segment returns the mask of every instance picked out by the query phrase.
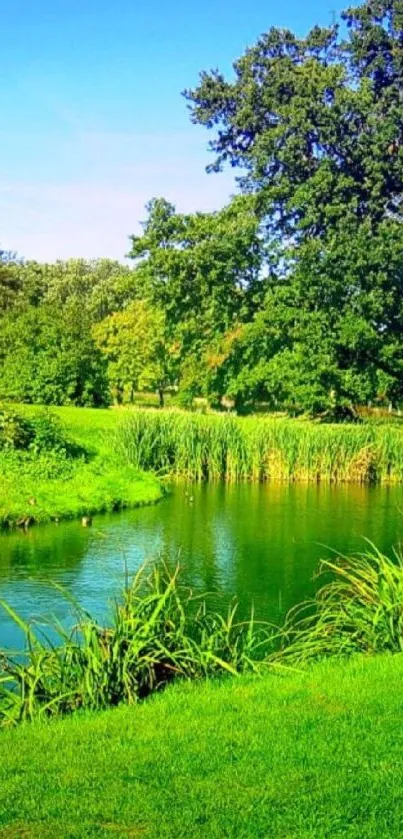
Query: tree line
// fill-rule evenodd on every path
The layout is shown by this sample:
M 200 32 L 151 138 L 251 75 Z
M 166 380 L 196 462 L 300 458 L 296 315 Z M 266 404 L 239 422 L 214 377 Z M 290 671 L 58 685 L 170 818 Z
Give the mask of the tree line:
M 315 27 L 302 39 L 286 29 L 270 29 L 235 62 L 230 79 L 218 71 L 203 72 L 196 88 L 184 92 L 193 121 L 211 131 L 212 171 L 228 165 L 238 170 L 238 192 L 220 212 L 183 214 L 161 197 L 149 202 L 141 235 L 131 237 L 131 267 L 107 260 L 71 260 L 48 265 L 3 258 L 0 264 L 0 397 L 35 402 L 89 404 L 132 401 L 136 390 L 157 390 L 162 405 L 167 390 L 175 390 L 182 405 L 189 405 L 200 395 L 217 407 L 226 396 L 240 412 L 261 404 L 296 411 L 333 411 L 364 403 L 398 402 L 403 396 L 403 0 L 371 0 L 342 13 L 341 20 L 328 28 Z

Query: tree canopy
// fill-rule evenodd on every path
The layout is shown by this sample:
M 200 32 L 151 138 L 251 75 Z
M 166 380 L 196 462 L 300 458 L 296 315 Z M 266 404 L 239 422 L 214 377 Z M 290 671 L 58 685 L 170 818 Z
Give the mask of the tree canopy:
M 227 163 L 239 169 L 240 190 L 255 198 L 255 206 L 265 230 L 272 271 L 264 305 L 249 336 L 260 333 L 266 354 L 247 353 L 251 389 L 265 390 L 269 397 L 293 402 L 303 408 L 318 408 L 335 401 L 354 402 L 377 398 L 400 399 L 403 385 L 403 278 L 402 243 L 403 131 L 403 0 L 380 0 L 349 9 L 342 16 L 345 27 L 315 28 L 303 39 L 287 30 L 271 29 L 234 64 L 234 79 L 227 80 L 219 71 L 203 72 L 198 87 L 185 93 L 191 107 L 192 119 L 215 132 L 210 145 L 216 157 L 211 169 L 219 170 Z M 247 376 L 243 357 L 240 363 L 242 381 Z

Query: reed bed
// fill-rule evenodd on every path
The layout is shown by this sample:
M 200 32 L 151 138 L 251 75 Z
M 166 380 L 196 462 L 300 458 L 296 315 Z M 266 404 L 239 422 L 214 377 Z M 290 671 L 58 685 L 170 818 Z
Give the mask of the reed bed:
M 128 462 L 140 468 L 192 481 L 282 481 L 379 483 L 390 484 L 403 482 L 403 428 L 394 425 L 360 424 L 323 424 L 307 421 L 256 417 L 242 418 L 229 415 L 205 415 L 174 411 L 138 411 L 126 412 L 119 425 L 116 436 L 116 444 L 120 454 L 124 454 Z

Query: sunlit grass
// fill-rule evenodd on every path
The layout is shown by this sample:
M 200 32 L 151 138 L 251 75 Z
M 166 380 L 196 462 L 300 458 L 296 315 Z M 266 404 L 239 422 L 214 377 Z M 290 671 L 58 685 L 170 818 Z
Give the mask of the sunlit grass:
M 347 662 L 328 661 L 300 673 L 273 676 L 177 683 L 144 703 L 95 713 L 80 713 L 54 721 L 3 729 L 0 734 L 0 836 L 5 839 L 144 839 L 224 839 L 337 839 L 399 839 L 402 828 L 403 794 L 401 779 L 403 767 L 402 702 L 403 656 L 354 657 Z
M 64 407 L 51 409 L 58 418 L 68 438 L 81 449 L 81 455 L 66 464 L 58 461 L 57 457 L 26 457 L 18 454 L 0 453 L 0 526 L 11 526 L 20 521 L 47 522 L 151 503 L 161 498 L 162 490 L 158 480 L 132 465 L 117 452 L 115 446 L 115 430 L 119 420 L 119 411 L 110 410 Z M 24 406 L 13 408 L 23 415 L 34 416 L 42 409 L 36 406 Z

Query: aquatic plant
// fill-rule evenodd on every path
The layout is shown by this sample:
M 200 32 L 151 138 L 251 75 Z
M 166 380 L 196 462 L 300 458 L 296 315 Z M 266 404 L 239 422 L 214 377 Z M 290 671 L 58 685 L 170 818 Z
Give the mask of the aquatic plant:
M 74 604 L 78 614 L 77 626 L 69 633 L 56 621 L 50 624 L 50 640 L 40 629 L 25 621 L 6 603 L 1 604 L 25 634 L 25 650 L 14 655 L 4 650 L 0 657 L 0 725 L 39 717 L 65 714 L 80 709 L 100 709 L 125 703 L 132 704 L 179 678 L 193 679 L 257 671 L 263 667 L 273 644 L 275 630 L 268 624 L 256 623 L 252 616 L 248 622 L 237 622 L 237 604 L 232 605 L 225 616 L 210 610 L 207 601 L 196 597 L 179 582 L 179 568 L 170 571 L 166 564 L 142 567 L 124 593 L 123 601 L 116 604 L 111 626 L 103 627 Z
M 397 483 L 403 481 L 403 428 L 390 425 L 362 424 L 322 424 L 306 421 L 257 417 L 240 418 L 230 415 L 203 415 L 169 410 L 165 412 L 138 410 L 125 413 L 118 427 L 116 438 L 117 449 L 129 462 L 137 467 L 194 481 L 214 480 L 238 481 L 243 480 L 262 481 L 266 480 L 377 483 Z
M 290 611 L 283 629 L 281 649 L 272 657 L 276 660 L 291 663 L 303 663 L 314 659 L 358 653 L 370 654 L 403 652 L 403 556 L 396 551 L 390 559 L 370 544 L 365 553 L 322 561 L 318 574 L 325 577 L 325 583 L 318 591 L 314 599 L 295 607 Z

